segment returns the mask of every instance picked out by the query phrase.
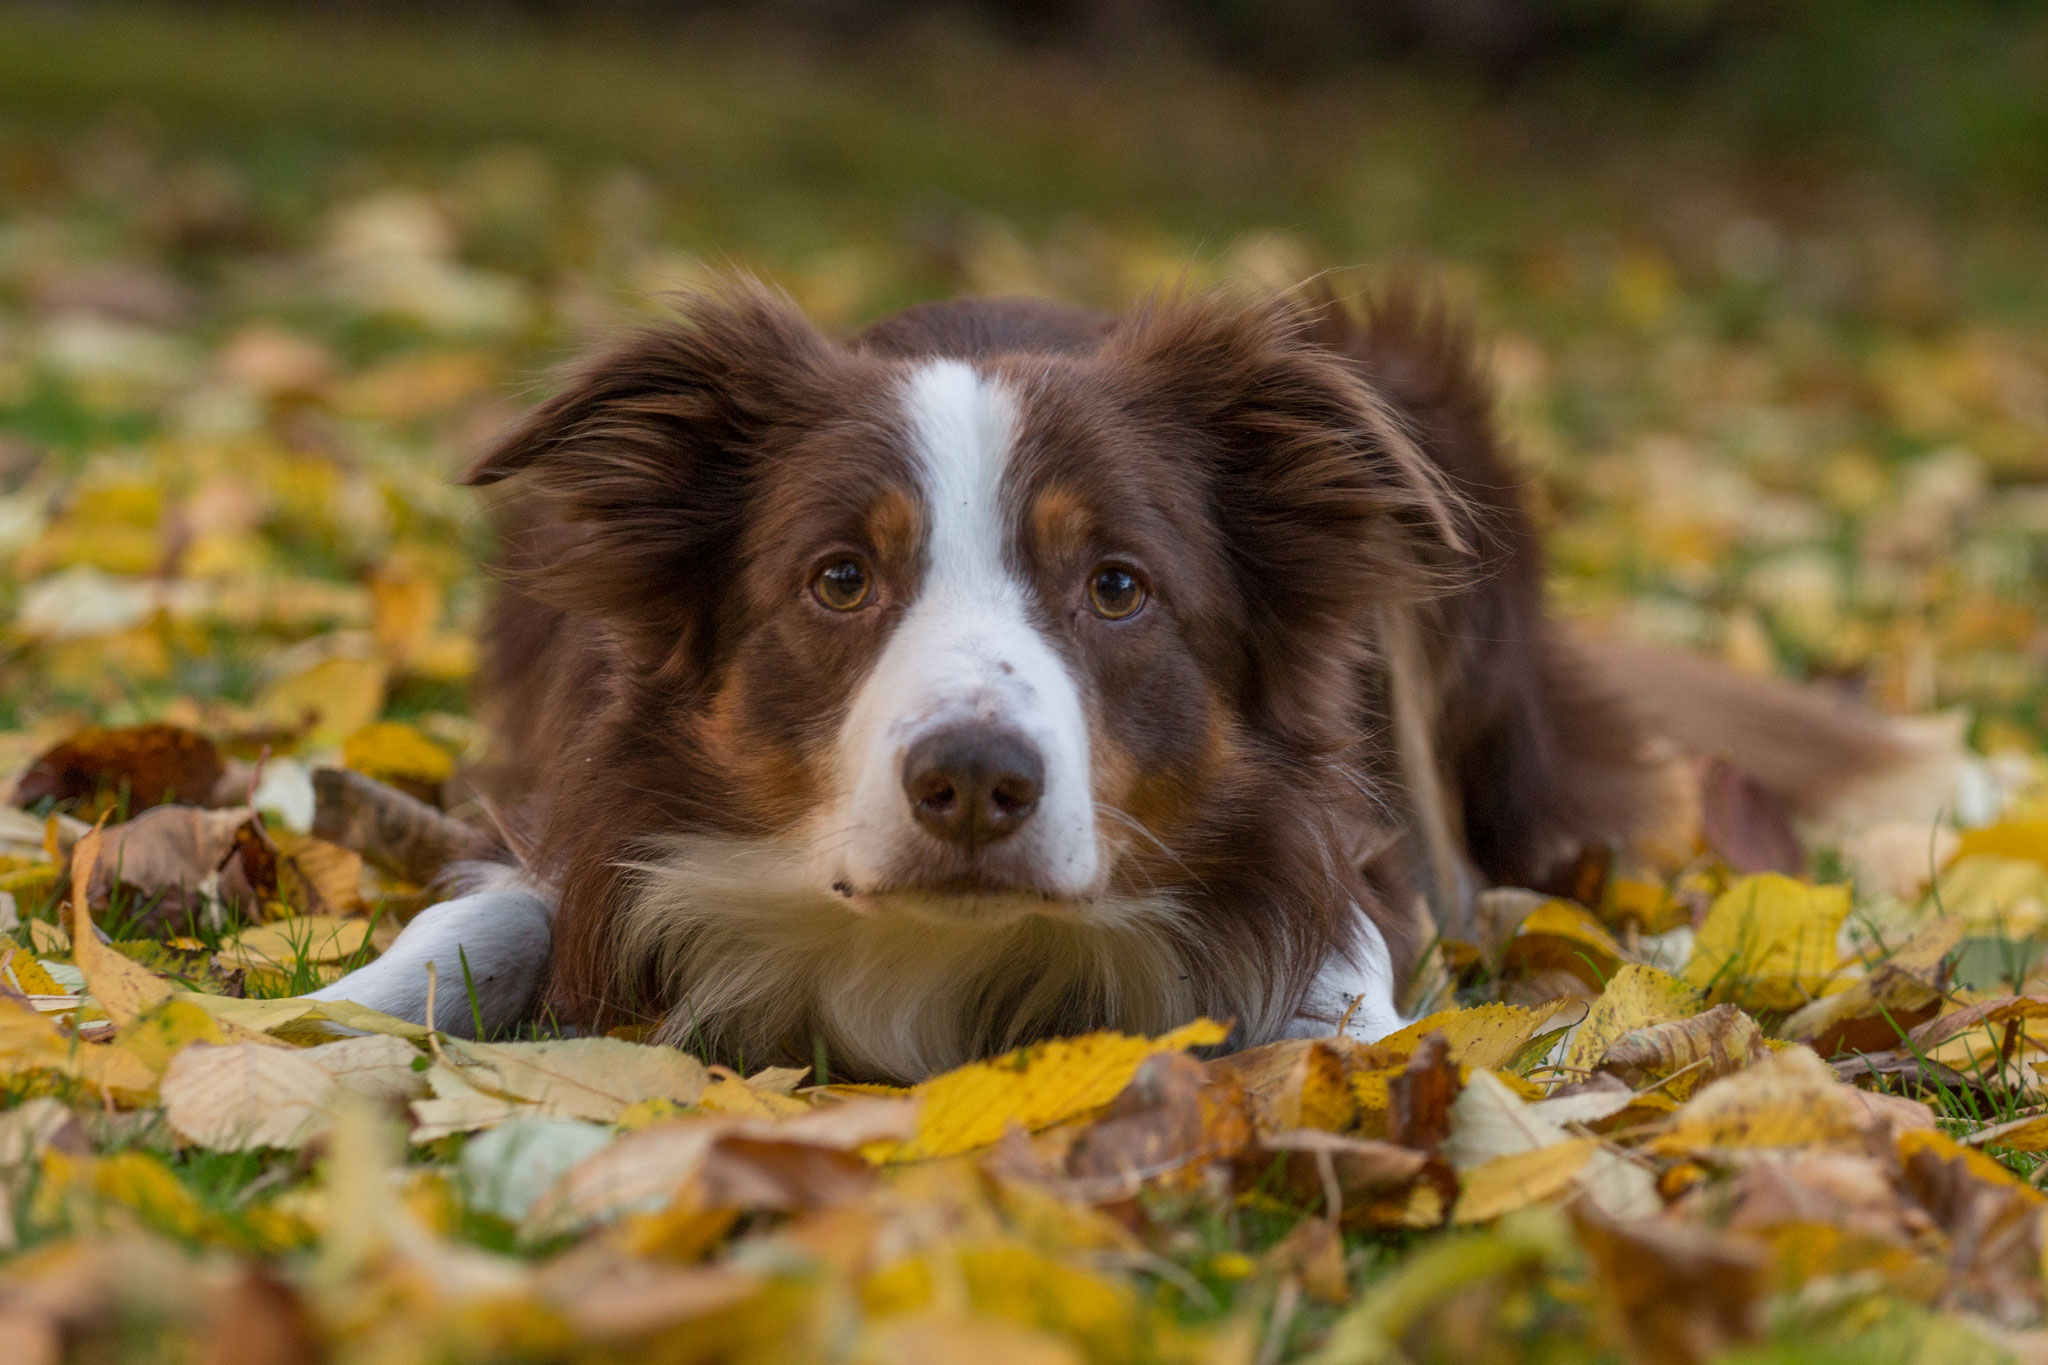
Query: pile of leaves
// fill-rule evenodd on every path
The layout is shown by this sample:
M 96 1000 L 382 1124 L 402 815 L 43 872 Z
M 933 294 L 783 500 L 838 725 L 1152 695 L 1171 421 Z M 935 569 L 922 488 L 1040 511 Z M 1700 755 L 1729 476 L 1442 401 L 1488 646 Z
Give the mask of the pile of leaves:
M 952 290 L 1044 292 L 1111 305 L 1167 280 L 1290 283 L 1379 239 L 1256 232 L 1224 248 L 1085 215 L 1038 236 L 958 205 L 862 216 L 780 185 L 774 246 L 704 229 L 761 217 L 744 184 L 675 190 L 623 163 L 592 169 L 509 145 L 435 162 L 362 152 L 277 166 L 171 146 L 119 122 L 64 136 L 0 132 L 0 1081 L 0 1334 L 11 1359 L 1023 1362 L 1697 1360 L 2048 1360 L 2042 1252 L 2048 1053 L 2048 620 L 2048 339 L 1962 301 L 1955 250 L 1898 207 L 1798 229 L 1731 198 L 1707 236 L 1524 226 L 1511 253 L 1466 257 L 1460 287 L 1491 325 L 1503 410 L 1552 530 L 1555 597 L 1588 626 L 1692 646 L 1749 672 L 1795 674 L 1916 719 L 1928 762 L 1827 828 L 1801 828 L 1742 775 L 1709 764 L 1685 822 L 1583 867 L 1569 899 L 1497 889 L 1404 992 L 1419 1022 L 1379 1044 L 1313 1038 L 1220 1056 L 1229 1020 L 1051 1042 L 897 1091 L 843 1083 L 824 1054 L 802 1070 L 534 1027 L 479 1042 L 301 995 L 382 951 L 491 820 L 470 775 L 489 752 L 468 707 L 485 535 L 448 472 L 514 412 L 542 361 L 729 254 L 761 267 L 829 325 Z M 1151 92 L 1146 117 L 1224 134 L 1199 98 Z M 1359 163 L 1327 183 L 1393 185 L 1399 166 Z M 1262 142 L 1229 132 L 1248 177 Z

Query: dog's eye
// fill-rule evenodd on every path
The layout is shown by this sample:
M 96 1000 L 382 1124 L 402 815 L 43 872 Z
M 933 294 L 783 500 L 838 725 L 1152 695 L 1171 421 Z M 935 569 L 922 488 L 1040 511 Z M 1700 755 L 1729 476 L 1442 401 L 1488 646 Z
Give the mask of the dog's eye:
M 1122 620 L 1135 615 L 1147 601 L 1147 592 L 1142 582 L 1129 567 L 1113 563 L 1099 566 L 1092 574 L 1088 586 L 1088 595 L 1091 607 L 1100 617 L 1110 620 Z
M 822 605 L 834 611 L 847 612 L 861 607 L 871 595 L 871 578 L 865 566 L 852 557 L 840 557 L 828 561 L 817 570 L 812 582 L 812 593 Z

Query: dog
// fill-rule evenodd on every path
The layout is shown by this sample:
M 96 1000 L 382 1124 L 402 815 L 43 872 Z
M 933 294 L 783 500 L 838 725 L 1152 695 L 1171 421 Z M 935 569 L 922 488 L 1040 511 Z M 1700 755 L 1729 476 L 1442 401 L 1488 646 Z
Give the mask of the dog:
M 1331 296 L 1163 298 L 1116 317 L 1035 300 L 968 300 L 920 305 L 835 341 L 769 288 L 733 280 L 590 360 L 463 477 L 494 492 L 500 586 L 488 625 L 481 703 L 500 757 L 493 785 L 514 857 L 412 923 L 380 960 L 319 992 L 425 1020 L 427 963 L 447 982 L 435 1024 L 463 1033 L 543 1016 L 584 1030 L 650 1024 L 654 1039 L 751 1065 L 827 1056 L 834 1076 L 906 1082 L 1042 1037 L 1099 1028 L 1155 1033 L 1201 1015 L 1233 1021 L 1234 1045 L 1338 1031 L 1369 1041 L 1402 1027 L 1402 987 L 1439 924 L 1458 925 L 1486 886 L 1545 887 L 1583 856 L 1655 829 L 1671 812 L 1673 755 L 1725 749 L 1802 811 L 1899 759 L 1899 743 L 1875 715 L 1673 656 L 1588 645 L 1545 615 L 1540 537 L 1500 434 L 1472 332 L 1418 289 L 1394 289 L 1358 314 Z

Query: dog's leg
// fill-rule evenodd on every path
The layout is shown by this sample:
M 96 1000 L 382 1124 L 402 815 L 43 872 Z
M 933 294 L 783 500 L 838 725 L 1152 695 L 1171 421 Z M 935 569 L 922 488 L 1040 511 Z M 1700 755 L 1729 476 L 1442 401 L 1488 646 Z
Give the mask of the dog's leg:
M 1281 1031 L 1284 1038 L 1326 1037 L 1336 1032 L 1341 1021 L 1343 1035 L 1362 1042 L 1374 1042 L 1412 1022 L 1402 1017 L 1394 1003 L 1395 985 L 1390 953 L 1377 927 L 1361 911 L 1359 940 L 1348 948 L 1340 947 L 1332 952 L 1316 976 L 1295 1018 Z
M 346 1000 L 416 1023 L 427 1023 L 428 965 L 433 965 L 437 979 L 433 1026 L 457 1037 L 473 1037 L 477 1015 L 487 1033 L 529 1020 L 547 982 L 554 900 L 537 887 L 521 879 L 435 905 L 418 914 L 381 958 L 306 997 L 317 1000 Z M 475 1013 L 468 988 L 474 982 Z

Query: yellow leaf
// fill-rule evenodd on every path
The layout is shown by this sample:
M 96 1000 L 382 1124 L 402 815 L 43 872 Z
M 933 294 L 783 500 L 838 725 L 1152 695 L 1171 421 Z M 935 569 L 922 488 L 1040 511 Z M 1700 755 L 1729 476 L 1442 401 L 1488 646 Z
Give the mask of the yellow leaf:
M 1378 1047 L 1408 1053 L 1432 1032 L 1444 1032 L 1451 1060 L 1472 1068 L 1503 1069 L 1568 1002 L 1562 999 L 1531 1007 L 1494 1003 L 1439 1011 L 1379 1041 Z
M 736 1117 L 778 1120 L 809 1112 L 810 1106 L 800 1100 L 755 1086 L 735 1075 L 719 1075 L 714 1077 L 697 1098 L 696 1105 L 704 1110 Z
M 1158 1053 L 1220 1043 L 1227 1035 L 1226 1028 L 1205 1019 L 1152 1039 L 1105 1031 L 1073 1038 L 1051 1040 L 946 1073 L 914 1087 L 912 1094 L 922 1101 L 918 1130 L 913 1138 L 871 1152 L 876 1159 L 894 1161 L 923 1160 L 971 1151 L 996 1142 L 1011 1125 L 1034 1131 L 1099 1108 L 1117 1096 L 1147 1058 Z
M 121 1028 L 113 1046 L 140 1061 L 158 1076 L 162 1075 L 175 1056 L 191 1043 L 200 1042 L 219 1045 L 226 1041 L 224 1030 L 214 1017 L 182 997 L 174 997 L 161 1003 L 130 1024 Z
M 214 960 L 227 970 L 274 968 L 288 970 L 302 962 L 333 963 L 344 961 L 362 950 L 369 938 L 371 923 L 367 918 L 328 916 L 303 916 L 255 925 L 223 940 Z
M 1978 936 L 2022 938 L 2048 931 L 2048 867 L 2034 860 L 1980 853 L 1958 859 L 1940 873 L 1931 900 L 1938 903 L 1943 914 L 1959 919 L 1970 934 Z
M 1702 1089 L 1676 1115 L 1672 1127 L 1647 1145 L 1653 1152 L 1675 1155 L 1725 1148 L 1762 1148 L 1859 1146 L 1865 1121 L 1854 1090 L 1838 1081 L 1830 1068 L 1808 1049 L 1792 1046 Z
M 1605 910 L 1611 922 L 1636 921 L 1645 935 L 1660 934 L 1690 923 L 1690 910 L 1662 884 L 1618 878 L 1610 883 Z
M 395 664 L 404 664 L 427 637 L 440 615 L 442 596 L 441 588 L 427 573 L 416 556 L 401 552 L 379 567 L 369 584 L 373 605 L 372 635 L 380 653 Z
M 83 1042 L 60 1031 L 57 1025 L 27 1005 L 0 998 L 0 1075 L 14 1077 L 43 1072 L 69 1077 L 126 1105 L 145 1103 L 155 1094 L 156 1074 L 139 1059 L 103 1044 Z
M 1553 898 L 1541 904 L 1527 916 L 1503 950 L 1503 971 L 1516 976 L 1532 976 L 1542 971 L 1559 970 L 1570 973 L 1597 990 L 1629 955 L 1588 911 L 1568 901 Z
M 0 964 L 4 964 L 6 978 L 13 988 L 26 995 L 37 996 L 64 995 L 68 993 L 48 972 L 34 954 L 16 944 L 11 937 L 0 933 Z
M 1701 1004 L 1697 992 L 1663 971 L 1640 963 L 1622 966 L 1613 976 L 1572 1039 L 1565 1056 L 1565 1065 L 1582 1069 L 1592 1069 L 1615 1040 L 1635 1030 L 1690 1016 Z
M 99 1158 L 73 1156 L 52 1149 L 44 1154 L 41 1186 L 37 1192 L 37 1222 L 55 1221 L 80 1199 L 109 1202 L 132 1210 L 156 1229 L 191 1241 L 207 1235 L 214 1221 L 197 1198 L 159 1159 L 139 1151 L 125 1151 Z
M 314 745 L 336 744 L 374 720 L 382 709 L 389 677 L 389 665 L 381 660 L 337 656 L 269 685 L 257 696 L 252 709 L 265 720 L 288 730 L 311 722 L 306 741 Z
M 2048 1202 L 2048 1198 L 2008 1168 L 1981 1152 L 1964 1147 L 1932 1127 L 1911 1129 L 1898 1134 L 1897 1153 L 1901 1164 L 1909 1162 L 1917 1153 L 1930 1152 L 1943 1162 L 1961 1160 L 1972 1177 L 1979 1182 L 2018 1192 L 2034 1205 Z
M 401 778 L 428 785 L 437 785 L 453 774 L 454 762 L 448 752 L 412 726 L 403 722 L 383 721 L 365 726 L 350 735 L 343 745 L 343 760 L 346 767 L 386 782 Z
M 179 998 L 190 1001 L 234 1029 L 282 1036 L 294 1041 L 321 1041 L 351 1030 L 417 1040 L 425 1038 L 430 1031 L 423 1026 L 347 1001 L 314 1001 L 303 998 L 241 999 L 181 992 Z
M 1838 965 L 1837 936 L 1851 904 L 1848 886 L 1811 886 L 1775 873 L 1762 873 L 1739 880 L 1715 901 L 1698 936 L 1683 979 L 1719 1000 L 1730 1000 L 1750 1008 L 1794 1009 L 1819 995 Z
M 2008 819 L 1986 827 L 1963 831 L 1957 850 L 1958 858 L 1976 855 L 1989 855 L 2003 858 L 2024 859 L 2048 865 L 2048 818 Z
M 172 996 L 173 986 L 98 940 L 93 928 L 87 896 L 103 833 L 97 827 L 79 839 L 72 856 L 72 936 L 76 964 L 85 977 L 86 989 L 117 1024 L 128 1024 Z
M 1599 1139 L 1587 1137 L 1567 1140 L 1531 1150 L 1493 1158 L 1467 1173 L 1452 1215 L 1454 1223 L 1486 1222 L 1568 1190 L 1601 1146 Z
M 1997 1146 L 2017 1151 L 2032 1152 L 2048 1151 L 2048 1114 L 2039 1114 L 1986 1128 L 1970 1134 L 1967 1140 L 1973 1147 Z
M 363 858 L 355 851 L 319 838 L 283 829 L 270 832 L 280 854 L 279 873 L 280 891 L 287 903 L 302 915 L 323 914 L 351 915 L 366 908 L 362 890 Z

